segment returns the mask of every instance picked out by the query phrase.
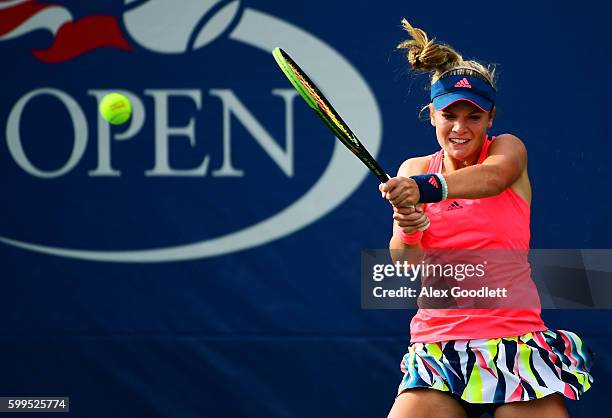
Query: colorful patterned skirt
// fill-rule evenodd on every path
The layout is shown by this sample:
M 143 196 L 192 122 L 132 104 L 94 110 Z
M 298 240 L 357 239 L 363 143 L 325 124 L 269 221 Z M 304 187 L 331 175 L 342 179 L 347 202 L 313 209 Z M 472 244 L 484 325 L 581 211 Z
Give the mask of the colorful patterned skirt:
M 577 400 L 591 386 L 593 379 L 590 374 L 593 358 L 591 350 L 583 344 L 580 338 L 572 332 L 560 330 L 548 330 L 530 333 L 516 337 L 449 341 L 436 343 L 412 343 L 401 362 L 401 369 L 404 375 L 397 394 L 412 388 L 431 388 L 442 391 L 448 392 L 463 404 L 501 404 L 510 402 L 534 400 L 554 393 L 558 393 L 572 400 Z

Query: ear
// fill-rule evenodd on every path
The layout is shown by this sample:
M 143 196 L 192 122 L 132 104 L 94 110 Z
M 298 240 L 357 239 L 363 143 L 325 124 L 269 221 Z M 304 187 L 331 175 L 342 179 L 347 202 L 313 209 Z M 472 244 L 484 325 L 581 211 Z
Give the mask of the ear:
M 494 106 L 491 110 L 489 116 L 488 127 L 489 129 L 492 127 L 493 121 L 495 117 L 496 111 L 496 107 Z
M 430 117 L 430 121 L 431 125 L 435 127 L 436 126 L 434 116 L 435 110 L 432 103 L 431 102 L 428 106 L 429 115 Z

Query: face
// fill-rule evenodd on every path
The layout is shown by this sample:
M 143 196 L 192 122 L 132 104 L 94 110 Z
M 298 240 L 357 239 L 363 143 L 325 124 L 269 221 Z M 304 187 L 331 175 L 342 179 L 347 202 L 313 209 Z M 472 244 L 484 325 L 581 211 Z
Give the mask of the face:
M 432 125 L 436 128 L 436 134 L 439 144 L 444 150 L 445 154 L 457 161 L 474 163 L 478 157 L 482 146 L 486 137 L 487 129 L 491 128 L 494 116 L 495 108 L 490 112 L 485 112 L 470 102 L 462 100 L 453 104 L 442 110 L 436 110 L 430 104 L 430 117 Z

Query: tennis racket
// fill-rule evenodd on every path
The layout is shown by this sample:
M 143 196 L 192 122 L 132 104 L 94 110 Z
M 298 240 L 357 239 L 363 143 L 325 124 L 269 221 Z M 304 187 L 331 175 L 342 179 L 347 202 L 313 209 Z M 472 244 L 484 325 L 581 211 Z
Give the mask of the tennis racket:
M 307 103 L 340 141 L 362 161 L 376 176 L 383 183 L 387 181 L 389 177 L 355 135 L 315 84 L 311 80 L 308 76 L 282 48 L 274 48 L 273 55 L 277 63 L 285 75 Z
M 316 85 L 288 54 L 282 48 L 275 48 L 272 53 L 278 65 L 294 87 L 302 97 L 337 138 L 365 164 L 374 175 L 383 183 L 388 181 L 389 177 L 363 145 Z M 429 221 L 425 226 L 419 229 L 425 230 L 429 225 Z

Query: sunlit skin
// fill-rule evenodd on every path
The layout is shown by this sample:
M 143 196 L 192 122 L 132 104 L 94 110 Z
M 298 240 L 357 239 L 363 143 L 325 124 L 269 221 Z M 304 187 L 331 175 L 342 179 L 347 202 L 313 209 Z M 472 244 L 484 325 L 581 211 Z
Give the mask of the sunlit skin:
M 449 187 L 449 197 L 453 194 L 462 198 L 478 198 L 492 196 L 510 187 L 529 205 L 531 200 L 531 189 L 527 172 L 527 155 L 522 140 L 510 134 L 499 135 L 489 148 L 488 155 L 481 164 L 477 164 L 488 130 L 492 127 L 495 111 L 485 112 L 470 102 L 460 101 L 443 110 L 435 110 L 430 104 L 430 121 L 435 128 L 437 141 L 444 151 L 443 173 Z M 395 223 L 407 234 L 413 233 L 428 221 L 421 204 L 414 205 L 419 199 L 418 187 L 410 175 L 426 173 L 431 156 L 410 158 L 400 168 L 397 176 L 380 186 L 381 193 L 393 206 Z M 387 418 L 430 418 L 443 416 L 447 418 L 467 418 L 466 412 L 457 401 L 443 392 L 429 389 L 412 389 L 397 397 Z M 521 402 L 513 402 L 502 405 L 495 411 L 494 418 L 570 418 L 560 394 L 552 394 L 536 400 Z M 391 252 L 392 260 L 413 262 L 419 259 L 419 251 L 403 252 Z M 418 249 L 420 244 L 405 244 L 393 233 L 389 246 L 391 250 Z M 461 144 L 453 143 L 454 139 L 468 140 Z
M 442 110 L 436 110 L 430 105 L 430 116 L 431 124 L 435 127 L 437 139 L 445 154 L 444 167 L 446 172 L 451 172 L 476 163 L 487 134 L 487 129 L 491 128 L 494 119 L 495 109 L 490 112 L 486 112 L 470 102 L 461 100 Z M 453 139 L 468 140 L 462 144 L 453 143 Z
M 460 403 L 444 392 L 436 390 L 419 388 L 407 391 L 397 397 L 387 418 L 430 418 L 434 417 L 455 418 L 468 418 Z M 494 418 L 570 418 L 564 405 L 562 397 L 558 394 L 552 394 L 536 400 L 507 403 L 498 407 L 494 414 Z
M 436 110 L 430 107 L 431 122 L 435 129 L 437 141 L 444 150 L 445 157 L 442 172 L 448 186 L 448 198 L 478 199 L 497 195 L 510 187 L 529 205 L 531 200 L 531 189 L 527 171 L 527 152 L 522 141 L 512 134 L 501 134 L 489 147 L 487 155 L 481 164 L 477 164 L 487 133 L 487 129 L 492 126 L 495 110 L 484 112 L 468 101 L 459 101 L 443 110 Z M 405 233 L 410 233 L 425 225 L 427 220 L 419 206 L 413 207 L 421 199 L 417 184 L 410 176 L 427 172 L 431 156 L 411 158 L 404 162 L 398 171 L 398 175 L 380 186 L 381 194 L 393 205 L 394 218 Z
M 444 150 L 445 157 L 444 162 L 444 173 L 452 172 L 476 163 L 487 134 L 487 129 L 491 128 L 494 119 L 495 109 L 490 112 L 486 112 L 470 102 L 461 100 L 442 110 L 436 110 L 431 103 L 429 107 L 431 125 L 435 127 L 437 140 L 439 144 Z M 414 193 L 415 182 L 407 181 L 414 183 L 406 185 L 407 189 L 393 181 L 380 186 L 382 196 L 392 203 L 394 210 L 394 218 L 407 234 L 427 224 L 427 219 L 422 210 L 422 206 L 418 205 L 413 209 L 408 205 L 404 205 L 403 201 L 408 193 Z M 457 140 L 468 141 L 461 144 L 457 143 Z

